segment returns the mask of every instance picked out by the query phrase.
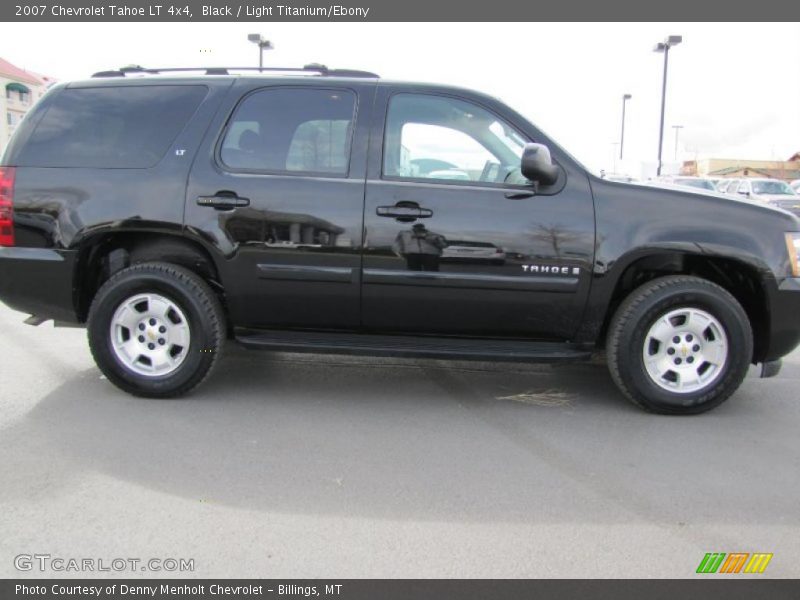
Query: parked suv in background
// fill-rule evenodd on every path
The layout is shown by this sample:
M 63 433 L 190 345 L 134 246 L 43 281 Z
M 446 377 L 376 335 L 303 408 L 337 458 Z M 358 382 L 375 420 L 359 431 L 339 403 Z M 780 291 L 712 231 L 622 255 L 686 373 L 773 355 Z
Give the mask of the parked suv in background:
M 772 206 L 790 211 L 797 215 L 800 214 L 800 196 L 786 183 L 779 180 L 763 178 L 749 178 L 742 180 L 736 188 L 737 193 L 752 199 L 764 202 Z
M 735 193 L 738 186 L 740 180 L 736 179 L 722 179 L 717 185 L 717 191 L 724 193 L 731 194 Z
M 449 86 L 383 81 L 373 74 L 316 67 L 293 73 L 236 75 L 221 68 L 190 77 L 145 70 L 105 72 L 87 81 L 56 85 L 32 110 L 16 132 L 0 164 L 0 300 L 32 316 L 27 322 L 87 325 L 90 348 L 99 367 L 112 383 L 133 394 L 160 398 L 187 393 L 210 374 L 228 336 L 251 349 L 533 362 L 583 360 L 604 348 L 613 380 L 630 400 L 651 411 L 674 414 L 699 413 L 720 404 L 739 387 L 751 363 L 763 363 L 762 374 L 771 375 L 800 339 L 800 221 L 789 213 L 757 203 L 710 194 L 610 181 L 595 177 L 521 115 L 490 96 Z M 455 246 L 492 249 L 502 260 L 452 260 Z

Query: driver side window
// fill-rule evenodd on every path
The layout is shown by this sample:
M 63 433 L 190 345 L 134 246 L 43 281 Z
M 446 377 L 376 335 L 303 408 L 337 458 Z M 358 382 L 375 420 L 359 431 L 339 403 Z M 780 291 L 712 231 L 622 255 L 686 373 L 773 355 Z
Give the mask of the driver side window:
M 438 180 L 444 182 L 518 183 L 520 160 L 525 141 L 516 131 L 483 108 L 458 99 L 439 96 L 401 93 L 391 97 L 385 130 L 383 175 L 390 178 Z

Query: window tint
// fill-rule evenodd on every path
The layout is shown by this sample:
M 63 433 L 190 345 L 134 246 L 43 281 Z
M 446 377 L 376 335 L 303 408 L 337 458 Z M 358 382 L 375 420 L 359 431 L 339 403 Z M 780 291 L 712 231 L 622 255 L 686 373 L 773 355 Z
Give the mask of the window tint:
M 384 146 L 384 175 L 391 177 L 495 183 L 526 183 L 520 172 L 520 161 L 525 141 L 515 130 L 481 107 L 453 98 L 412 94 L 397 94 L 391 100 L 387 117 Z
M 30 166 L 55 167 L 140 168 L 153 167 L 164 155 L 207 93 L 206 86 L 127 86 L 61 90 L 23 150 L 21 163 Z
M 257 171 L 346 175 L 348 171 L 353 120 L 356 102 L 354 93 L 343 90 L 280 88 L 259 91 L 245 98 L 237 110 L 226 132 L 221 149 L 221 161 L 230 168 Z

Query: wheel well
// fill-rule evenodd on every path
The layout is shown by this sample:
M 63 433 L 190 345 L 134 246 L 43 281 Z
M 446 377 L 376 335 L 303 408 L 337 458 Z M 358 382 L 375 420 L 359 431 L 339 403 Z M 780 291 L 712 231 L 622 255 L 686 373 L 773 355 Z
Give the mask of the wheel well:
M 754 336 L 754 362 L 758 362 L 764 355 L 768 346 L 769 318 L 765 291 L 756 269 L 740 261 L 724 258 L 675 253 L 654 255 L 639 259 L 627 267 L 618 280 L 612 296 L 599 338 L 604 345 L 610 321 L 619 306 L 632 291 L 648 281 L 665 275 L 680 274 L 697 276 L 716 283 L 733 295 L 742 306 L 749 318 Z
M 79 321 L 86 322 L 90 305 L 96 293 L 106 280 L 120 270 L 134 264 L 155 261 L 175 264 L 191 270 L 209 283 L 225 306 L 222 284 L 215 263 L 207 250 L 197 243 L 176 235 L 129 232 L 100 236 L 85 243 L 81 248 L 76 269 L 75 305 Z

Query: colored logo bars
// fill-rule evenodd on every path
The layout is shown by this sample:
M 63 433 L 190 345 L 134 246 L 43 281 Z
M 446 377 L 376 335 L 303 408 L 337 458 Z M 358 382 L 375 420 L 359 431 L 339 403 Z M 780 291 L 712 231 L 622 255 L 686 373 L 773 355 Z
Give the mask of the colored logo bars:
M 706 553 L 704 557 L 697 568 L 696 572 L 704 574 L 719 573 L 763 573 L 774 555 L 771 553 Z

